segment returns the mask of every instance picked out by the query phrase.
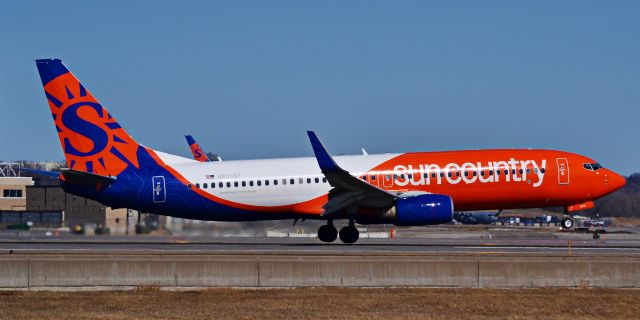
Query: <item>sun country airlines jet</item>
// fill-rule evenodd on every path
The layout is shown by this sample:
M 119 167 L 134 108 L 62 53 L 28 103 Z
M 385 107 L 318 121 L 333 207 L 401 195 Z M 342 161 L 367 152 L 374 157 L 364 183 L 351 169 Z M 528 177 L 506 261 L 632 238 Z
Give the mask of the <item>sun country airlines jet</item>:
M 287 219 L 319 219 L 328 222 L 318 229 L 318 238 L 324 242 L 332 242 L 339 235 L 332 221 L 346 218 L 349 223 L 340 230 L 339 237 L 344 243 L 355 243 L 360 236 L 354 224 L 394 224 L 402 226 L 413 226 L 449 223 L 455 209 L 461 211 L 562 206 L 569 212 L 593 207 L 592 201 L 616 190 L 625 184 L 624 178 L 587 157 L 562 151 L 510 149 L 340 156 L 331 157 L 314 132 L 309 131 L 308 135 L 315 157 L 214 162 L 201 162 L 157 151 L 139 144 L 57 58 L 37 60 L 37 66 L 68 167 L 59 174 L 62 186 L 68 193 L 93 199 L 113 208 L 126 208 L 189 219 L 232 221 Z M 571 227 L 572 221 L 566 218 L 565 224 Z

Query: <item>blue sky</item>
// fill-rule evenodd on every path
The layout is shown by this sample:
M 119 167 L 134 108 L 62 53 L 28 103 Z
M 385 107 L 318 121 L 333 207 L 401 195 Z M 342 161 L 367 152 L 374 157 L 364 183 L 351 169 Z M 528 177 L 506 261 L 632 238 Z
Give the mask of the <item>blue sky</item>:
M 58 56 L 68 66 L 139 143 L 167 152 L 190 155 L 183 135 L 190 132 L 204 147 L 229 159 L 312 156 L 305 130 L 314 129 L 333 154 L 358 153 L 363 146 L 371 153 L 493 148 L 550 148 L 582 153 L 625 175 L 640 170 L 639 126 L 640 112 L 640 1 L 629 1 L 255 1 L 200 2 L 196 1 L 58 1 L 14 1 L 2 4 L 0 24 L 0 159 L 58 160 L 63 158 L 33 60 Z

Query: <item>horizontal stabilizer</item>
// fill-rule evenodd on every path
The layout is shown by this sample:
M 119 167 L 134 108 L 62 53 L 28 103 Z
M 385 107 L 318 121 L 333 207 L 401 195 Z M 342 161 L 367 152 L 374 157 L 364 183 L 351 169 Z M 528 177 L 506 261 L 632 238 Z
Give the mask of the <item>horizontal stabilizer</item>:
M 99 191 L 116 181 L 116 177 L 105 176 L 86 172 L 82 171 L 72 170 L 66 170 L 62 172 L 62 180 L 66 183 L 76 185 L 91 186 L 95 186 L 97 191 Z
M 60 172 L 51 171 L 39 170 L 32 169 L 26 168 L 20 168 L 18 169 L 21 173 L 24 172 L 35 175 L 52 177 L 53 178 L 57 178 L 60 176 Z

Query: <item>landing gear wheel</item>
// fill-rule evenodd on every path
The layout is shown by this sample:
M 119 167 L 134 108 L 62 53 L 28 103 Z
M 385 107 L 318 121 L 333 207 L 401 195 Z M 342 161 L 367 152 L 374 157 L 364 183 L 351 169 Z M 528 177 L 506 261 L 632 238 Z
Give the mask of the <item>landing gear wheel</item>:
M 323 242 L 329 243 L 335 241 L 337 237 L 338 233 L 335 227 L 331 224 L 332 225 L 325 225 L 321 226 L 318 230 L 318 239 Z
M 359 238 L 359 232 L 355 226 L 351 225 L 342 228 L 339 233 L 340 239 L 343 243 L 347 244 L 351 244 L 356 242 Z
M 573 227 L 574 223 L 574 221 L 572 219 L 568 218 L 563 218 L 561 222 L 561 225 L 563 229 L 571 229 Z

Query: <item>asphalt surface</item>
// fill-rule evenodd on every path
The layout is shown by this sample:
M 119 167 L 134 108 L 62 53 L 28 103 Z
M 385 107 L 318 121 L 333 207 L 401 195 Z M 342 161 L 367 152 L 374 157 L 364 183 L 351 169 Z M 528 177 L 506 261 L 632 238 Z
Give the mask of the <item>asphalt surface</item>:
M 235 237 L 223 237 L 185 235 L 161 236 L 83 236 L 66 233 L 47 234 L 46 230 L 23 232 L 0 230 L 0 254 L 194 254 L 271 254 L 306 255 L 491 255 L 608 256 L 640 257 L 640 232 L 636 229 L 611 229 L 599 239 L 594 240 L 591 233 L 562 232 L 552 229 L 519 228 L 443 228 L 414 228 L 404 229 L 398 232 L 398 238 L 390 239 L 361 238 L 355 245 L 344 245 L 338 240 L 329 244 L 322 243 L 311 234 L 298 238 Z
M 529 239 L 522 240 L 460 239 L 362 239 L 353 245 L 346 245 L 339 242 L 324 244 L 313 238 L 228 238 L 206 239 L 162 238 L 78 238 L 14 240 L 4 239 L 0 240 L 0 254 L 54 254 L 58 253 L 71 254 L 186 254 L 277 254 L 331 255 L 342 254 L 403 255 L 537 255 L 564 256 L 569 255 L 590 256 L 640 256 L 640 240 L 603 240 Z

